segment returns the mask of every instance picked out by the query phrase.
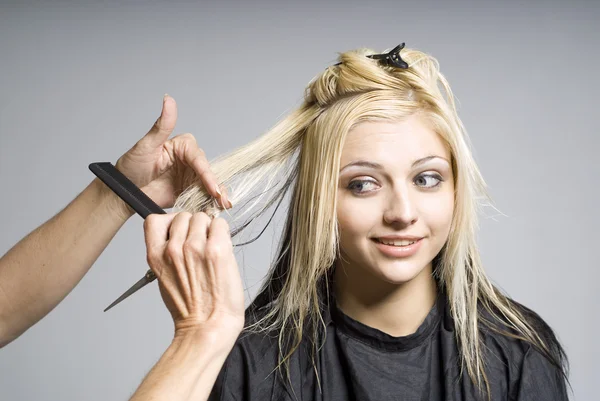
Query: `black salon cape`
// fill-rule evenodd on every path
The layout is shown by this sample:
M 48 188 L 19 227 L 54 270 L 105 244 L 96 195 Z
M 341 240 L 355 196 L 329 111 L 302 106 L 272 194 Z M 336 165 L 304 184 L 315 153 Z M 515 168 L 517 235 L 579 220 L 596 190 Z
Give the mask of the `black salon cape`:
M 273 401 L 277 400 L 352 401 L 482 400 L 466 371 L 462 375 L 457 362 L 459 356 L 445 295 L 440 295 L 427 317 L 415 333 L 404 337 L 393 337 L 350 318 L 334 306 L 325 311 L 327 330 L 326 342 L 315 357 L 321 388 L 315 376 L 311 358 L 311 347 L 308 337 L 293 355 L 290 363 L 292 388 L 277 372 L 273 373 L 278 360 L 278 344 L 276 336 L 243 333 L 238 339 L 216 381 L 209 401 Z M 550 401 L 567 400 L 565 384 L 558 371 L 536 350 L 524 342 L 483 330 L 487 376 L 490 383 L 492 400 L 509 400 L 522 401 L 539 400 Z

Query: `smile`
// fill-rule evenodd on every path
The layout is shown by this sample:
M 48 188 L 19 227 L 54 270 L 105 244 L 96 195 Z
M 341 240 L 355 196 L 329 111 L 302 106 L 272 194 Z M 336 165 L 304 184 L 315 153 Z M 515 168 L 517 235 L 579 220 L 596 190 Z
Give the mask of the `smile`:
M 375 239 L 375 241 L 386 245 L 397 246 L 406 246 L 414 244 L 418 240 L 389 240 Z
M 407 240 L 408 239 L 396 239 L 392 240 L 390 239 L 384 240 L 377 238 L 373 238 L 373 241 L 378 250 L 383 254 L 389 257 L 398 258 L 408 257 L 416 254 L 423 242 L 423 238 Z

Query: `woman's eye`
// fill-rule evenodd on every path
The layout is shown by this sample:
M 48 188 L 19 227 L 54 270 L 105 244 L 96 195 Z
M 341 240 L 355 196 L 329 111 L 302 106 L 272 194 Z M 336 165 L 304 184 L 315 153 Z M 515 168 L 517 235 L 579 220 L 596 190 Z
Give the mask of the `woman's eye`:
M 377 184 L 373 181 L 367 180 L 354 180 L 348 184 L 348 189 L 349 189 L 353 192 L 358 193 L 362 193 L 367 192 L 375 188 Z
M 415 180 L 415 184 L 421 187 L 428 188 L 433 188 L 439 186 L 443 180 L 441 176 L 437 174 L 420 174 Z

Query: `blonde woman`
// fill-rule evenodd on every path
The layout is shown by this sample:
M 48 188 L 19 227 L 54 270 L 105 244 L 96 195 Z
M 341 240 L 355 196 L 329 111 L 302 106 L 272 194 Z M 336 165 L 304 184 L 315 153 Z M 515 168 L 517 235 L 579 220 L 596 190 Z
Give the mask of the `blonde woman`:
M 456 111 L 453 95 L 434 58 L 419 51 L 399 47 L 378 57 L 368 50 L 349 51 L 308 85 L 303 104 L 261 137 L 210 165 L 218 180 L 230 188 L 234 236 L 270 207 L 289 201 L 286 223 L 279 251 L 262 290 L 246 311 L 245 327 L 223 366 L 209 400 L 485 400 L 566 400 L 566 355 L 550 327 L 535 313 L 500 292 L 485 274 L 475 240 L 479 206 L 487 199 L 485 185 L 470 150 L 467 135 Z M 211 197 L 198 183 L 179 197 L 176 206 L 189 212 L 216 213 Z
M 401 46 L 379 56 L 368 50 L 348 51 L 309 84 L 303 104 L 259 139 L 218 159 L 210 166 L 192 136 L 186 135 L 167 140 L 176 120 L 175 100 L 165 96 L 162 115 L 151 131 L 120 159 L 116 166 L 163 207 L 170 207 L 181 188 L 188 188 L 174 202 L 180 213 L 148 216 L 144 224 L 149 265 L 157 275 L 162 296 L 175 322 L 174 340 L 134 394 L 132 400 L 341 400 L 566 400 L 567 357 L 551 329 L 537 314 L 502 294 L 485 275 L 475 241 L 478 207 L 487 199 L 484 182 L 469 148 L 468 138 L 455 109 L 453 95 L 434 57 Z M 96 180 L 66 208 L 0 258 L 0 275 L 8 308 L 0 308 L 0 347 L 11 341 L 51 310 L 77 283 L 132 212 Z M 277 255 L 262 290 L 246 310 L 232 242 L 242 246 L 241 234 L 260 216 L 287 203 L 287 219 Z M 58 275 L 47 275 L 49 267 L 77 266 Z M 232 207 L 229 225 L 219 214 Z M 38 280 L 31 270 L 56 280 Z M 67 246 L 76 236 L 79 247 Z

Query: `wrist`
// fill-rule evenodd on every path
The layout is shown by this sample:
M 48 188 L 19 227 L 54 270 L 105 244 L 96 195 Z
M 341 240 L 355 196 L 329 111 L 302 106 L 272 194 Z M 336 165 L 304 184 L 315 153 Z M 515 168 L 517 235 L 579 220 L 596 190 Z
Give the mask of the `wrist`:
M 99 178 L 95 178 L 90 185 L 96 193 L 100 201 L 112 215 L 121 221 L 124 222 L 130 218 L 135 212 L 117 195 L 103 182 Z
M 222 354 L 226 356 L 230 352 L 243 328 L 243 325 L 237 325 L 223 326 L 218 328 L 214 327 L 184 327 L 176 328 L 173 341 L 175 343 L 188 343 L 195 344 L 209 350 L 216 355 Z

